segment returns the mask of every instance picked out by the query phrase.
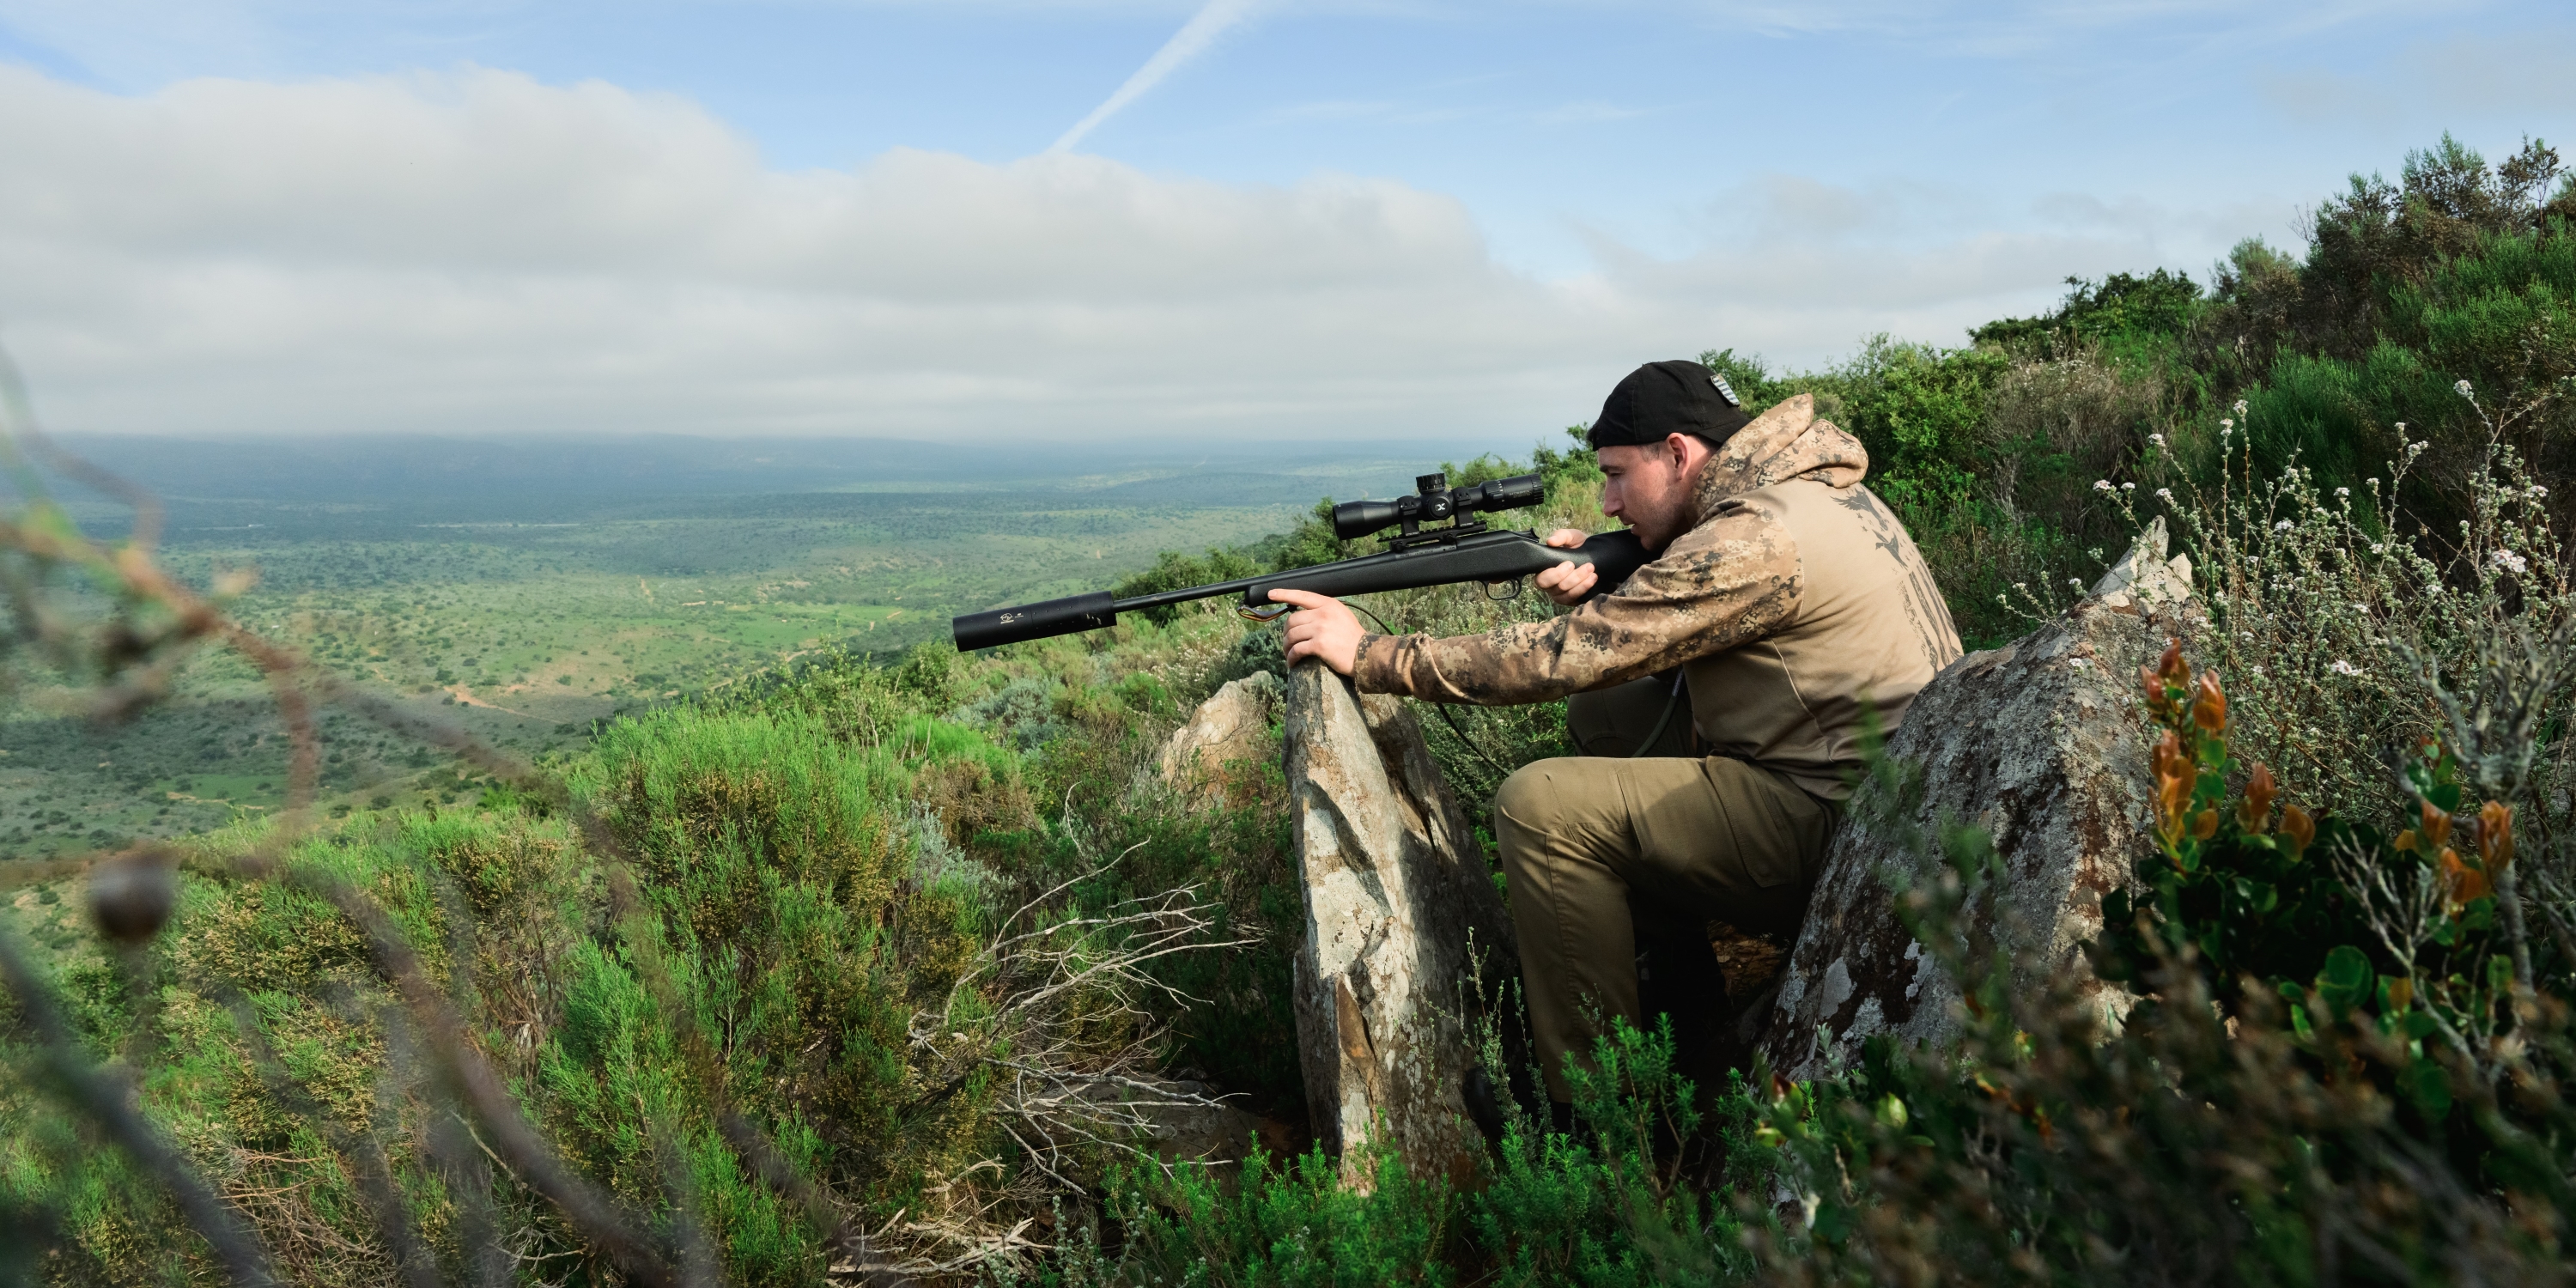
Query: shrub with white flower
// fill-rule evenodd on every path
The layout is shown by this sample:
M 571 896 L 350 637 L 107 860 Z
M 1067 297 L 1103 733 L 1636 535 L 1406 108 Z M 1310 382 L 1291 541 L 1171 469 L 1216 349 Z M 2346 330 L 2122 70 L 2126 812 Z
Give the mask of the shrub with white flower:
M 2479 671 L 2500 622 L 2519 621 L 2537 639 L 2576 619 L 2576 582 L 2558 561 L 2567 544 L 2553 530 L 2521 460 L 2497 432 L 2483 455 L 2444 483 L 2465 490 L 2471 520 L 2456 531 L 2425 532 L 2398 505 L 2429 444 L 2408 439 L 2385 473 L 2366 481 L 2366 497 L 2318 486 L 2315 472 L 2294 460 L 2266 479 L 2254 467 L 2251 422 L 2247 434 L 2223 438 L 2222 469 L 2208 491 L 2177 472 L 2163 498 L 2215 629 L 2199 645 L 2224 677 L 2241 756 L 2270 765 L 2287 794 L 2345 802 L 2353 812 L 2394 820 L 2411 808 L 2380 759 L 2382 751 L 2448 732 L 2431 675 L 2450 680 Z M 2576 788 L 2576 739 L 2563 739 L 2550 750 L 2557 782 Z M 2554 700 L 2576 709 L 2576 684 Z

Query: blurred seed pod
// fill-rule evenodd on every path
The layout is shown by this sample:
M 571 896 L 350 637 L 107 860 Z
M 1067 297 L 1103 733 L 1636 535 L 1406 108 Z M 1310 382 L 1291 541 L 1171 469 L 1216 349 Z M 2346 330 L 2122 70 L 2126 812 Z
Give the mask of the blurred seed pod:
M 114 942 L 131 945 L 143 943 L 157 934 L 168 920 L 175 906 L 176 882 L 171 854 L 156 847 L 135 851 L 104 862 L 93 870 L 89 885 L 90 911 L 101 934 Z

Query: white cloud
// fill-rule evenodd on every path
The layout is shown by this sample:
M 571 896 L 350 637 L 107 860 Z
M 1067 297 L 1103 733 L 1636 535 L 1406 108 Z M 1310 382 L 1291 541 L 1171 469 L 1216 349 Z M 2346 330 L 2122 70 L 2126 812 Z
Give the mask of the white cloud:
M 597 431 L 865 433 L 990 441 L 1166 435 L 1514 436 L 1587 416 L 1631 364 L 1723 343 L 1809 361 L 1882 329 L 1949 341 L 1998 302 L 2037 303 L 2064 273 L 2140 267 L 2151 239 L 2127 228 L 2074 227 L 2037 235 L 1922 232 L 1928 197 L 1823 190 L 1786 179 L 1749 190 L 1700 255 L 1659 260 L 1602 240 L 1598 272 L 1545 281 L 1499 268 L 1460 202 L 1394 182 L 1322 174 L 1284 189 L 1150 175 L 1102 158 L 1053 154 L 996 166 L 940 153 L 894 150 L 853 171 L 771 171 L 751 143 L 688 101 L 592 83 L 554 88 L 503 71 L 281 84 L 198 79 L 129 99 L 0 68 L 0 174 L 0 326 L 57 429 L 130 432 Z

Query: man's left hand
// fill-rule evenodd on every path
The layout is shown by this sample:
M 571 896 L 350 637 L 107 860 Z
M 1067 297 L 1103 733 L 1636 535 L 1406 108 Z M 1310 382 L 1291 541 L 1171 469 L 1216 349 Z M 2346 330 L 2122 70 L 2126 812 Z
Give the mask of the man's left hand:
M 1271 600 L 1299 606 L 1288 616 L 1285 637 L 1287 661 L 1292 665 L 1304 657 L 1317 657 L 1336 673 L 1347 676 L 1353 672 L 1364 631 L 1353 611 L 1337 599 L 1307 591 L 1275 588 L 1269 592 Z

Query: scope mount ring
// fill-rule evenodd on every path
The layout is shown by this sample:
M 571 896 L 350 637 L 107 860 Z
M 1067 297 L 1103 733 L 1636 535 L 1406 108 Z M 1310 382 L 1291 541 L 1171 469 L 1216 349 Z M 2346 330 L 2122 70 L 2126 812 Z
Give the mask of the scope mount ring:
M 1476 519 L 1461 518 L 1444 527 L 1422 529 L 1408 533 L 1401 533 L 1385 538 L 1388 550 L 1397 551 L 1456 542 L 1459 538 L 1491 530 L 1488 524 Z

